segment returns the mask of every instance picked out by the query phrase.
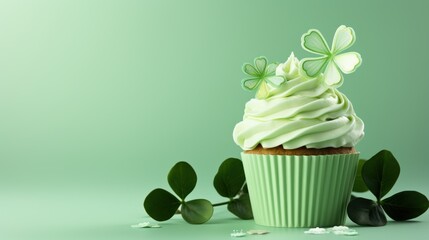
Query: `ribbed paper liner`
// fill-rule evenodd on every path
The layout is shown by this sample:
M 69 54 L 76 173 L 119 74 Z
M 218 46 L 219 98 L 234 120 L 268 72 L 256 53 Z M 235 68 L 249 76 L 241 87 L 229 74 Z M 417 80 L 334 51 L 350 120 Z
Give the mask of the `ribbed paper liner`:
M 290 156 L 246 154 L 242 153 L 242 158 L 255 222 L 260 225 L 280 227 L 323 227 L 344 225 L 346 208 L 349 201 L 356 172 L 359 154 L 347 154 L 308 156 Z

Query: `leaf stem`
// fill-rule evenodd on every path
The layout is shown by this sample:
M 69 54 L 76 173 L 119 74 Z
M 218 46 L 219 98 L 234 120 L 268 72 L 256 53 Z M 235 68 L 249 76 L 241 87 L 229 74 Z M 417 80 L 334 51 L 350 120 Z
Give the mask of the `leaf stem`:
M 224 202 L 212 204 L 213 207 L 225 205 L 229 203 L 231 201 L 226 201 Z
M 222 205 L 226 205 L 232 201 L 232 198 L 231 200 L 223 202 L 212 204 L 213 207 L 222 206 Z M 181 212 L 180 208 L 176 210 L 175 214 L 181 214 Z

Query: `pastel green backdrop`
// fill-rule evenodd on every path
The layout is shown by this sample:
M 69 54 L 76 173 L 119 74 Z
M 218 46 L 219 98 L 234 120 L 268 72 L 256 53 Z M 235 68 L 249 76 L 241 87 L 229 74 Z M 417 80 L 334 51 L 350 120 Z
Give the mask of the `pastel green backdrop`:
M 330 42 L 337 27 L 342 24 L 353 27 L 358 38 L 352 49 L 361 53 L 364 63 L 354 74 L 346 75 L 344 84 L 340 89 L 352 102 L 358 115 L 364 120 L 366 136 L 357 147 L 365 159 L 384 148 L 392 150 L 403 168 L 398 184 L 391 192 L 412 188 L 429 195 L 427 154 L 429 83 L 427 76 L 427 63 L 429 35 L 427 29 L 429 4 L 424 1 L 194 1 L 47 1 L 18 1 L 0 1 L 0 201 L 2 234 L 18 239 L 53 234 L 61 227 L 63 236 L 91 226 L 98 226 L 101 233 L 106 225 L 125 232 L 145 214 L 141 203 L 148 192 L 157 187 L 167 187 L 166 174 L 176 161 L 187 161 L 193 165 L 199 178 L 197 187 L 190 197 L 205 197 L 215 201 L 222 201 L 210 184 L 219 165 L 226 157 L 239 157 L 240 150 L 232 141 L 232 131 L 236 123 L 241 120 L 245 104 L 254 94 L 241 90 L 240 81 L 245 76 L 241 71 L 242 64 L 262 55 L 275 62 L 285 61 L 292 50 L 298 58 L 311 56 L 300 47 L 300 36 L 311 28 L 318 28 Z

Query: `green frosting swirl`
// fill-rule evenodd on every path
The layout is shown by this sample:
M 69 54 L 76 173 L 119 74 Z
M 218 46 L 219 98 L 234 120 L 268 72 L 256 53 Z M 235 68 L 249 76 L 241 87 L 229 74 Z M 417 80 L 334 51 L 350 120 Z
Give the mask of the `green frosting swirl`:
M 323 77 L 309 78 L 301 73 L 298 60 L 292 54 L 287 62 L 278 66 L 277 73 L 285 77 L 287 81 L 278 88 L 270 88 L 269 99 L 251 99 L 246 105 L 243 120 L 236 125 L 233 132 L 234 141 L 244 150 L 250 150 L 260 144 L 265 148 L 270 148 L 282 145 L 286 149 L 293 149 L 305 146 L 309 148 L 344 147 L 353 147 L 364 137 L 364 125 L 361 119 L 357 117 L 351 103 L 343 93 L 324 84 Z

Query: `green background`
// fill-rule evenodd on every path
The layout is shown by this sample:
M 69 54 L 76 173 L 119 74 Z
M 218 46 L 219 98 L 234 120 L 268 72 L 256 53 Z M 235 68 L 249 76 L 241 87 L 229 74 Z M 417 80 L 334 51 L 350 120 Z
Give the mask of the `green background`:
M 157 187 L 168 187 L 166 177 L 171 166 L 178 161 L 189 161 L 199 176 L 197 187 L 189 198 L 205 197 L 213 201 L 222 201 L 212 186 L 212 180 L 221 162 L 228 157 L 239 157 L 240 150 L 232 141 L 232 131 L 236 123 L 241 120 L 245 104 L 254 94 L 241 90 L 240 81 L 244 76 L 241 65 L 262 54 L 272 61 L 284 62 L 292 50 L 299 59 L 312 55 L 301 49 L 300 36 L 311 28 L 318 28 L 330 43 L 337 26 L 344 24 L 355 29 L 357 40 L 352 49 L 361 53 L 364 63 L 354 74 L 346 75 L 344 84 L 340 89 L 352 102 L 358 115 L 364 120 L 366 136 L 357 146 L 363 158 L 369 158 L 383 148 L 392 150 L 402 167 L 401 175 L 392 193 L 410 188 L 429 195 L 427 158 L 429 83 L 427 75 L 429 4 L 424 1 L 133 1 L 46 1 L 19 1 L 0 1 L 0 239 L 77 239 L 141 239 L 167 236 L 211 236 L 215 239 L 228 238 L 231 229 L 253 227 L 253 221 L 237 221 L 221 207 L 216 209 L 212 220 L 204 226 L 190 226 L 175 218 L 156 232 L 130 228 L 131 225 L 148 219 L 141 204 L 148 192 Z M 429 222 L 427 213 L 412 224 L 390 224 L 391 237 L 403 237 L 400 233 L 416 231 L 415 236 L 424 234 Z M 304 236 L 301 230 L 277 230 L 271 234 L 280 238 Z M 361 228 L 362 236 L 372 237 L 385 232 L 381 229 Z

